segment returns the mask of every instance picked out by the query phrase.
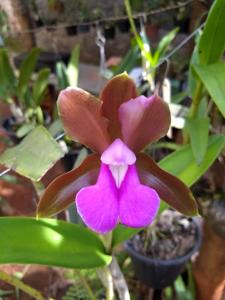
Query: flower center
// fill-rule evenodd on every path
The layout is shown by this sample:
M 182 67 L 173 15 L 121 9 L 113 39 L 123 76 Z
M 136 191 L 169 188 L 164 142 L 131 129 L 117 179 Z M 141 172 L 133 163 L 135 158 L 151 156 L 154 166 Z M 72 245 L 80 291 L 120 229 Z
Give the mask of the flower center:
M 136 161 L 136 157 L 134 153 L 128 148 L 126 144 L 122 142 L 123 141 L 119 139 L 115 139 L 112 144 L 102 153 L 101 160 L 103 163 L 108 165 L 116 184 L 117 188 L 121 188 L 120 187 L 126 175 L 128 168 L 129 165 L 133 165 Z

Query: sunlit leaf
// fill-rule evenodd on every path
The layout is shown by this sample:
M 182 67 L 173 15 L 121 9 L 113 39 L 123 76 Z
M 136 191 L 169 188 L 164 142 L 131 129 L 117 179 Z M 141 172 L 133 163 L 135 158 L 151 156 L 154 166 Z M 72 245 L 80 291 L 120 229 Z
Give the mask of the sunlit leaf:
M 186 185 L 190 186 L 198 180 L 202 176 L 215 160 L 218 156 L 225 145 L 225 136 L 219 135 L 214 135 L 209 137 L 208 145 L 206 153 L 202 161 L 198 166 L 196 163 L 193 156 L 192 150 L 190 145 L 184 146 L 180 149 L 167 156 L 162 160 L 161 160 L 159 164 L 163 169 L 172 174 L 176 176 L 183 181 Z
M 0 157 L 0 163 L 14 170 L 18 173 L 35 181 L 37 181 L 54 165 L 56 161 L 60 159 L 64 154 L 57 142 L 53 139 L 49 132 L 42 126 L 38 126 L 33 130 L 24 138 L 20 144 L 14 147 L 7 149 Z
M 199 42 L 198 53 L 199 51 L 199 60 L 200 64 L 211 64 L 217 62 L 221 57 L 224 51 L 225 47 L 224 29 L 225 27 L 225 0 L 215 0 L 211 8 L 207 18 L 204 30 Z
M 67 222 L 50 219 L 44 219 L 36 220 L 31 218 L 15 217 L 2 217 L 0 220 L 1 235 L 0 236 L 0 263 L 3 264 L 9 263 L 32 264 L 40 264 L 70 268 L 93 268 L 102 266 L 109 263 L 111 261 L 111 257 L 105 253 L 104 247 L 97 235 L 82 226 L 72 224 Z
M 79 62 L 80 46 L 78 45 L 76 45 L 73 50 L 67 67 L 66 74 L 67 72 L 68 81 L 70 86 L 75 87 L 78 85 L 79 65 Z
M 212 98 L 212 99 L 215 103 L 223 116 L 225 117 L 225 87 L 224 83 L 225 73 L 225 63 L 219 62 L 214 64 L 208 65 L 194 65 L 194 68 L 204 85 L 206 89 Z
M 57 62 L 56 67 L 56 74 L 58 83 L 58 87 L 60 91 L 61 90 L 69 86 L 69 84 L 67 76 L 67 72 L 65 64 L 62 62 Z
M 188 119 L 186 120 L 186 124 L 190 137 L 193 154 L 197 164 L 199 164 L 203 161 L 207 148 L 208 143 L 209 123 L 209 119 L 206 117 L 198 117 L 194 119 Z

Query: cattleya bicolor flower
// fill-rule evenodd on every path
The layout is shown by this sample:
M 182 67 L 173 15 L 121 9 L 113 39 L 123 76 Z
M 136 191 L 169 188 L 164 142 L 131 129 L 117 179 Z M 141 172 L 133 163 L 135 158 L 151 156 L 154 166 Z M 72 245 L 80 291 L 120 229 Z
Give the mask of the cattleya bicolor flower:
M 99 100 L 82 89 L 69 87 L 61 92 L 58 99 L 58 109 L 65 131 L 68 136 L 93 150 L 96 154 L 89 155 L 79 167 L 56 178 L 47 188 L 38 206 L 38 216 L 47 216 L 57 213 L 67 207 L 75 199 L 77 210 L 86 225 L 93 230 L 99 233 L 106 233 L 116 227 L 118 223 L 131 227 L 143 227 L 149 225 L 157 214 L 161 198 L 177 210 L 188 215 L 194 215 L 197 210 L 195 201 L 190 191 L 180 180 L 163 170 L 149 157 L 140 151 L 147 145 L 158 140 L 167 133 L 170 123 L 170 112 L 167 104 L 156 94 L 150 97 L 138 96 L 134 82 L 125 74 L 121 74 L 110 80 L 101 93 Z

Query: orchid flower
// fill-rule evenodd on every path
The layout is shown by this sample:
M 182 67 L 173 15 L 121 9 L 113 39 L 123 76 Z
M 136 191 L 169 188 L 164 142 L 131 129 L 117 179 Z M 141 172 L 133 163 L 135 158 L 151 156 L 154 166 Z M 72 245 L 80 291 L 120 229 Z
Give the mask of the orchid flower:
M 75 200 L 77 210 L 86 225 L 94 231 L 104 234 L 114 229 L 120 223 L 126 226 L 137 228 L 150 225 L 157 213 L 160 203 L 160 198 L 182 213 L 193 216 L 197 211 L 196 203 L 190 191 L 180 180 L 163 170 L 149 157 L 141 152 L 147 145 L 156 141 L 166 134 L 170 125 L 170 112 L 167 104 L 156 94 L 150 97 L 138 96 L 134 82 L 125 74 L 121 74 L 110 80 L 101 93 L 100 100 L 82 89 L 69 87 L 61 92 L 58 99 L 58 109 L 66 134 L 74 140 L 92 149 L 95 153 L 88 156 L 79 167 L 56 178 L 47 188 L 38 206 L 38 216 L 50 216 L 64 209 Z

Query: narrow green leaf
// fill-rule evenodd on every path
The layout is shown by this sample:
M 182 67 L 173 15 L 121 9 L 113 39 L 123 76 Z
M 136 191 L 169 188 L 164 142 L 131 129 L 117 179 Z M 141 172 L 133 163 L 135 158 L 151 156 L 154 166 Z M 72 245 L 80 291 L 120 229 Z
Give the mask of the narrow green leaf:
M 225 0 L 215 0 L 212 6 L 208 15 L 203 33 L 200 39 L 199 44 L 198 50 L 199 54 L 200 64 L 211 64 L 217 62 L 221 57 L 224 51 L 225 47 L 224 29 L 225 27 Z
M 186 122 L 187 129 L 189 133 L 191 142 L 191 145 L 194 157 L 197 164 L 199 164 L 203 161 L 207 148 L 208 143 L 209 125 L 210 123 L 208 118 L 206 117 L 197 117 L 199 118 L 191 119 L 187 119 Z
M 140 56 L 140 51 L 138 45 L 134 45 L 128 52 L 125 57 L 124 57 L 122 61 L 118 66 L 114 68 L 113 73 L 114 76 L 119 74 L 125 72 L 129 73 L 135 65 Z
M 48 85 L 48 81 L 50 73 L 50 69 L 46 68 L 40 70 L 37 77 L 36 81 L 34 83 L 33 88 L 33 92 L 32 96 L 33 100 L 37 107 L 38 106 L 42 104 L 44 94 Z
M 32 218 L 14 217 L 0 217 L 0 224 L 1 231 L 0 240 L 0 263 L 40 264 L 70 268 L 93 268 L 102 266 L 110 263 L 112 257 L 105 253 L 104 247 L 98 236 L 82 226 L 77 225 L 53 219 L 44 219 L 36 220 Z
M 158 64 L 160 59 L 163 57 L 168 47 L 172 41 L 175 37 L 179 29 L 180 28 L 175 28 L 169 32 L 161 39 L 153 56 L 154 66 Z
M 11 91 L 12 90 L 14 89 L 15 85 L 16 78 L 12 67 L 9 60 L 8 54 L 6 49 L 2 48 L 1 50 L 0 48 L 0 82 L 1 86 L 2 84 L 6 86 L 7 89 Z
M 70 60 L 67 67 L 67 73 L 68 81 L 70 86 L 77 87 L 78 83 L 79 67 L 79 59 L 80 47 L 78 44 L 73 50 L 71 55 Z
M 112 247 L 114 247 L 122 242 L 126 240 L 140 231 L 140 229 L 136 229 L 123 226 L 124 225 L 119 224 L 113 232 L 112 245 Z
M 190 186 L 198 180 L 202 176 L 215 160 L 219 155 L 221 151 L 225 145 L 225 136 L 221 135 L 214 135 L 209 137 L 208 145 L 206 153 L 203 160 L 201 164 L 197 165 L 194 159 L 191 147 L 190 145 L 183 146 L 182 148 L 165 157 L 164 159 L 160 161 L 159 165 L 165 170 L 176 176 L 184 182 L 188 186 Z
M 21 101 L 22 100 L 23 100 L 24 95 L 28 86 L 33 72 L 34 72 L 38 58 L 40 54 L 40 49 L 36 48 L 34 48 L 25 59 L 22 63 L 20 69 L 19 79 L 17 89 L 17 94 Z
M 65 89 L 68 85 L 69 87 L 69 83 L 68 81 L 66 67 L 64 63 L 62 62 L 58 62 L 56 65 L 56 73 L 58 84 L 59 91 L 60 90 Z
M 24 138 L 20 144 L 14 147 L 7 149 L 0 157 L 0 163 L 14 170 L 18 173 L 35 181 L 40 180 L 43 175 L 54 165 L 56 161 L 60 159 L 64 154 L 58 143 L 56 142 L 50 134 L 47 129 L 42 126 L 38 126 L 33 130 Z
M 225 87 L 224 83 L 225 73 L 225 63 L 219 62 L 214 64 L 208 65 L 193 65 L 197 73 L 204 85 L 206 89 L 210 95 L 220 111 L 225 118 Z
M 166 171 L 176 176 L 183 181 L 186 185 L 190 186 L 198 180 L 212 164 L 218 156 L 225 145 L 225 136 L 219 135 L 209 136 L 207 151 L 201 164 L 197 165 L 194 159 L 191 147 L 190 145 L 183 146 L 183 147 L 169 155 L 159 162 L 160 167 Z M 113 231 L 113 247 L 120 243 L 124 241 L 137 233 L 139 229 L 128 228 L 120 225 Z M 160 213 L 169 206 L 161 200 Z

